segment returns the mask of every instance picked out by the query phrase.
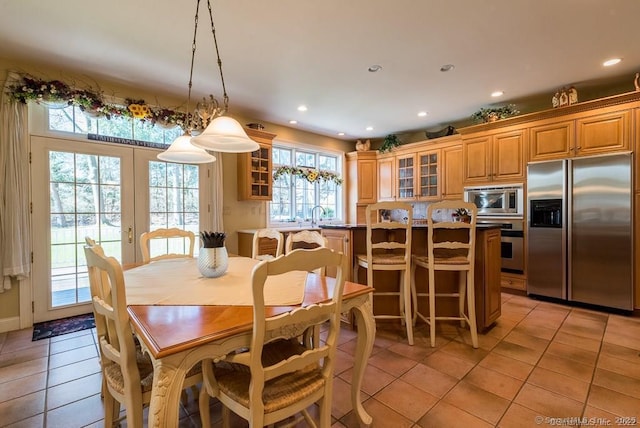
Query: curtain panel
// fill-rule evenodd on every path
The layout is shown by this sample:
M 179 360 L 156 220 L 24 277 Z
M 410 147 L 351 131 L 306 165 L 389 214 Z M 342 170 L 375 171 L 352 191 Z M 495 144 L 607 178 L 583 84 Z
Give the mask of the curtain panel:
M 29 277 L 31 270 L 31 255 L 30 218 L 29 205 L 30 201 L 29 186 L 29 159 L 28 118 L 26 105 L 9 99 L 7 92 L 9 87 L 21 79 L 17 73 L 9 72 L 6 79 L 0 99 L 0 273 L 2 277 L 1 292 L 11 287 L 11 277 L 22 279 Z

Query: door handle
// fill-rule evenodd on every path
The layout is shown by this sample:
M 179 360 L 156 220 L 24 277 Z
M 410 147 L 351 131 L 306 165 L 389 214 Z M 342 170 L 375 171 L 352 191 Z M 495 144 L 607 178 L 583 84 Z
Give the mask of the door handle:
M 130 245 L 133 241 L 133 228 L 130 226 L 128 229 L 128 242 Z

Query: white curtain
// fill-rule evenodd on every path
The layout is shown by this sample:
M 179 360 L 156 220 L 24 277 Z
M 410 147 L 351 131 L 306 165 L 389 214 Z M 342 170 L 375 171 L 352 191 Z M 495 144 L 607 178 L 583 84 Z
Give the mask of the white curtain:
M 219 232 L 224 231 L 223 220 L 223 176 L 222 153 L 218 152 L 211 153 L 216 157 L 216 161 L 212 163 L 212 178 L 213 182 L 212 187 L 212 213 L 213 217 L 212 222 L 212 230 Z
M 18 279 L 26 279 L 31 273 L 31 263 L 30 256 L 31 250 L 29 200 L 29 160 L 27 110 L 27 105 L 9 99 L 6 90 L 21 78 L 15 73 L 9 72 L 0 99 L 0 276 L 2 280 L 0 287 L 0 293 L 11 287 L 11 277 Z

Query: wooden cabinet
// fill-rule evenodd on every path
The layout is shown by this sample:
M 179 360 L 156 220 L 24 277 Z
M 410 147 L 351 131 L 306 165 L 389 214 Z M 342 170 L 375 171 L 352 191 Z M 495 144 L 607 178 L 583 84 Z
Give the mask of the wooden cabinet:
M 347 208 L 347 222 L 355 224 L 364 222 L 364 212 L 368 204 L 375 203 L 378 197 L 377 182 L 377 151 L 364 151 L 347 153 L 347 181 L 346 179 L 348 207 Z
M 526 291 L 526 278 L 522 275 L 512 274 L 503 272 L 501 275 L 501 288 L 513 289 L 515 290 Z
M 475 275 L 476 318 L 478 323 L 478 329 L 481 330 L 488 327 L 500 317 L 501 313 L 501 272 L 500 268 L 501 260 L 501 237 L 499 229 L 488 229 L 477 234 L 476 252 Z
M 396 177 L 396 200 L 439 200 L 440 195 L 439 176 L 439 169 L 440 150 L 436 149 L 410 153 L 397 154 L 395 163 Z
M 596 114 L 589 113 L 576 116 L 574 120 L 565 120 L 553 123 L 546 123 L 531 127 L 529 133 L 530 140 L 529 161 L 537 161 L 582 156 L 589 156 L 630 150 L 632 112 L 628 110 L 614 111 Z
M 409 153 L 411 154 L 396 155 L 395 163 L 396 179 L 396 200 L 411 200 L 415 199 L 417 193 L 415 184 L 416 172 L 416 153 Z
M 338 252 L 345 254 L 347 258 L 347 272 L 345 272 L 345 279 L 350 281 L 352 277 L 352 267 L 353 261 L 352 261 L 351 238 L 351 231 L 348 229 L 334 229 L 326 228 L 321 231 L 322 236 L 326 238 L 327 242 L 327 247 Z M 327 269 L 326 275 L 330 277 L 336 277 L 336 271 L 334 267 L 333 269 Z
M 395 182 L 396 178 L 395 171 L 395 156 L 391 154 L 383 154 L 378 157 L 377 162 L 378 182 L 377 180 L 378 194 L 378 201 L 389 201 L 395 200 L 396 193 L 395 192 Z
M 628 151 L 630 147 L 631 117 L 631 110 L 623 110 L 580 118 L 576 120 L 576 146 L 574 152 L 576 156 L 582 156 L 593 155 L 623 151 Z
M 529 157 L 529 161 L 539 161 L 571 157 L 573 148 L 575 145 L 575 121 L 562 121 L 562 122 L 547 124 L 531 127 L 529 132 L 530 136 Z
M 259 149 L 250 153 L 238 153 L 237 158 L 238 200 L 261 200 L 270 201 L 272 198 L 272 141 L 275 135 L 261 131 L 250 129 L 246 129 L 247 134 L 260 145 Z
M 454 199 L 456 200 L 463 199 L 463 161 L 462 148 L 461 144 L 456 146 L 442 148 L 442 166 L 441 195 L 443 199 Z
M 423 200 L 439 200 L 441 192 L 440 185 L 440 167 L 439 163 L 441 157 L 440 150 L 431 150 L 427 151 L 422 151 L 417 153 L 417 167 L 416 186 L 418 199 Z
M 525 174 L 525 163 L 524 148 L 526 144 L 526 133 L 520 129 L 489 135 L 477 136 L 463 140 L 464 184 L 482 184 L 496 181 L 509 182 L 513 181 L 518 182 L 524 180 Z

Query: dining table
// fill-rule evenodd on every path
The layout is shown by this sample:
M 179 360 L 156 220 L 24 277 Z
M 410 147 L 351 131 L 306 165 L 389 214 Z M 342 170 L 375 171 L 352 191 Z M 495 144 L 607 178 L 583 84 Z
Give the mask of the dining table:
M 154 368 L 148 423 L 150 427 L 177 427 L 182 384 L 186 374 L 191 368 L 205 360 L 222 361 L 228 353 L 251 346 L 253 315 L 251 291 L 251 271 L 259 261 L 243 257 L 230 257 L 227 272 L 219 278 L 209 278 L 201 276 L 195 258 L 160 260 L 124 271 L 128 311 L 133 329 L 143 349 L 151 358 Z M 362 426 L 371 426 L 372 418 L 362 406 L 361 387 L 365 370 L 374 342 L 376 329 L 373 314 L 370 287 L 348 281 L 344 284 L 341 312 L 353 311 L 354 324 L 357 329 L 356 349 L 351 387 L 352 408 Z M 265 293 L 267 316 L 274 316 L 304 306 L 321 303 L 332 299 L 335 282 L 334 278 L 307 272 L 292 272 L 265 284 Z

